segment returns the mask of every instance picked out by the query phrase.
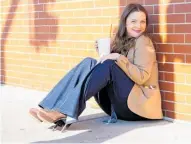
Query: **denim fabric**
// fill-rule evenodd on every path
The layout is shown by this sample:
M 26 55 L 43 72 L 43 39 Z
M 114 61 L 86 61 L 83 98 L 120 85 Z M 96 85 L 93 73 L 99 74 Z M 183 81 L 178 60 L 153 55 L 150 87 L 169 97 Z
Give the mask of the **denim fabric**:
M 134 83 L 117 65 L 114 60 L 107 60 L 101 64 L 100 63 L 96 65 L 96 60 L 92 58 L 86 58 L 74 68 L 65 76 L 61 79 L 58 83 L 42 101 L 39 105 L 44 108 L 50 110 L 55 110 L 67 115 L 73 118 L 77 119 L 80 114 L 82 113 L 86 106 L 86 101 L 94 95 L 96 100 L 101 107 L 107 114 L 111 115 L 111 104 L 113 104 L 115 110 L 117 115 L 121 119 L 132 120 L 139 119 L 139 116 L 131 112 L 127 106 L 127 98 L 134 84 Z
M 39 104 L 39 106 L 45 108 L 43 109 L 51 110 L 55 110 L 74 118 L 77 118 L 79 114 L 78 110 L 79 108 L 79 99 L 80 99 L 83 92 L 83 87 L 82 89 L 83 83 L 84 83 L 87 76 L 94 67 L 95 66 L 97 61 L 94 59 L 90 58 L 86 58 L 81 62 L 64 76 L 49 93 Z

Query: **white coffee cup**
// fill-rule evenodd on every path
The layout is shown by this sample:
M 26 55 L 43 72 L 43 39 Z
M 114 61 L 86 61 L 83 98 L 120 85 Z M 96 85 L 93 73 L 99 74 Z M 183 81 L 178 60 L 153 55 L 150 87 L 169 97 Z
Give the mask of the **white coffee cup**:
M 104 56 L 102 55 L 106 55 L 110 54 L 110 45 L 111 39 L 109 38 L 101 38 L 97 40 L 98 48 L 98 52 L 100 57 Z

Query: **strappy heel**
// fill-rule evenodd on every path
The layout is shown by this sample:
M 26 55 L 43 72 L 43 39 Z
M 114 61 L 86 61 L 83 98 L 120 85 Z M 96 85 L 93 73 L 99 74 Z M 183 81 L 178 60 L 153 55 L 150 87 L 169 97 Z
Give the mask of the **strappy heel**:
M 55 125 L 54 125 L 52 130 L 55 131 L 56 128 L 59 127 L 63 127 L 64 126 L 66 122 L 66 118 L 61 118 L 63 119 L 60 119 L 54 122 Z
M 55 125 L 53 128 L 53 132 L 57 127 L 62 127 L 61 132 L 62 132 L 69 128 L 71 125 L 72 124 L 78 121 L 77 119 L 72 118 L 68 116 L 65 118 L 60 119 L 55 122 L 54 121 Z
M 78 120 L 71 117 L 67 116 L 64 127 L 62 128 L 61 132 L 62 132 L 71 126 L 71 124 L 72 124 L 78 121 Z

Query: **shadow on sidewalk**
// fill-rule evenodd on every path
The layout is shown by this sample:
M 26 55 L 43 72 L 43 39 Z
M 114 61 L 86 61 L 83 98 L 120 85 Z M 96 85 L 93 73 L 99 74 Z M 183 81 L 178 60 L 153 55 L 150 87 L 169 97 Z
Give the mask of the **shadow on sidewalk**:
M 169 122 L 161 120 L 133 121 L 125 121 L 119 120 L 117 123 L 113 124 L 106 124 L 102 122 L 104 120 L 110 118 L 107 116 L 101 117 L 97 116 L 101 114 L 94 114 L 94 117 L 100 117 L 92 120 L 87 120 L 80 122 L 72 124 L 67 130 L 63 132 L 63 137 L 65 137 L 60 139 L 56 139 L 45 141 L 41 141 L 31 142 L 34 143 L 83 143 L 101 143 L 121 136 L 121 138 L 124 138 L 124 134 L 134 130 L 141 129 L 149 127 L 161 126 L 164 125 L 169 124 Z M 72 133 L 70 132 L 74 132 L 72 136 L 68 133 Z M 70 136 L 67 137 L 65 136 L 69 134 Z M 92 117 L 92 115 L 88 115 L 91 117 Z

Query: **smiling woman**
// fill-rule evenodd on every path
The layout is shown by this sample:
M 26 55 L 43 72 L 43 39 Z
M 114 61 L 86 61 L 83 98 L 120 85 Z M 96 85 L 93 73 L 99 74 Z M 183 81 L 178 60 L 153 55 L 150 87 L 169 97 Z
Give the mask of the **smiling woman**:
M 139 11 L 137 12 L 131 13 L 127 19 L 126 20 L 126 24 L 127 32 L 130 38 L 131 37 L 137 37 L 139 36 L 145 31 L 146 27 L 146 17 L 145 13 L 140 11 L 139 13 Z
M 147 31 L 149 22 L 148 18 L 148 14 L 144 7 L 140 6 L 142 5 L 137 5 L 135 9 L 134 6 L 134 4 L 129 4 L 125 9 L 121 16 L 118 32 L 117 33 L 113 43 L 112 50 L 114 52 L 121 52 L 122 54 L 127 56 L 129 49 L 134 46 L 135 42 L 135 38 L 137 38 L 142 34 L 143 34 L 147 35 Z

